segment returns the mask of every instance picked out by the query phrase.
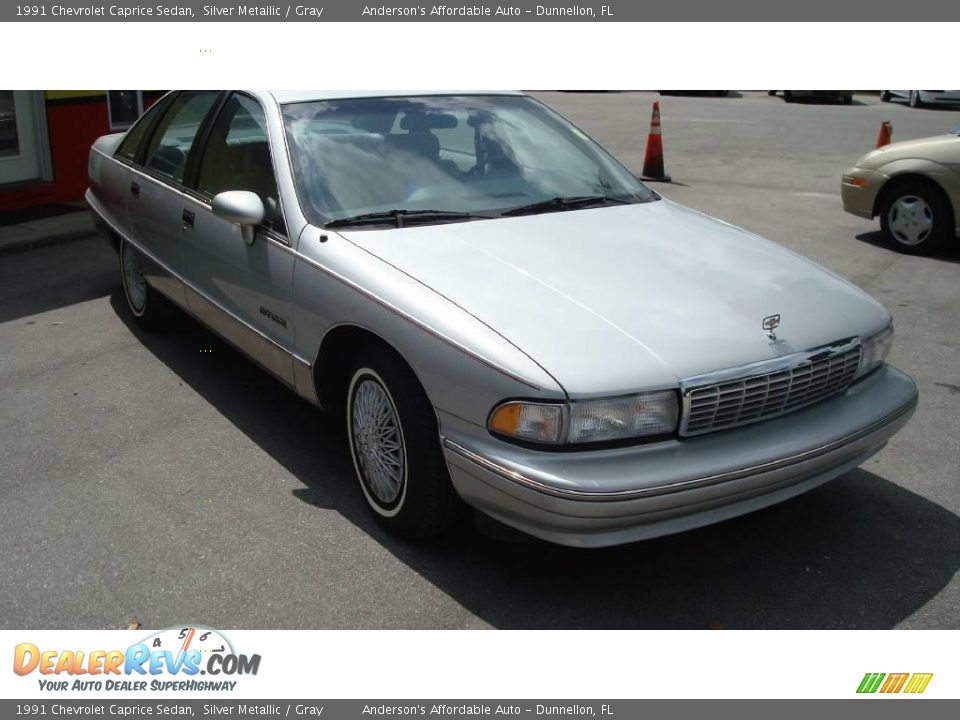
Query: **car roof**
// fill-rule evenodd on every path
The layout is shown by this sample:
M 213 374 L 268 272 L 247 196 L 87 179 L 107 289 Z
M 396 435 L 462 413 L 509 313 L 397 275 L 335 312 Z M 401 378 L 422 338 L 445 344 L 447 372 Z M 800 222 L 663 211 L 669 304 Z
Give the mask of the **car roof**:
M 383 91 L 360 91 L 271 91 L 271 94 L 279 104 L 286 104 L 303 102 L 343 99 L 387 97 L 430 96 L 445 95 L 524 95 L 518 91 L 479 91 L 475 90 L 441 91 L 403 91 L 393 90 Z

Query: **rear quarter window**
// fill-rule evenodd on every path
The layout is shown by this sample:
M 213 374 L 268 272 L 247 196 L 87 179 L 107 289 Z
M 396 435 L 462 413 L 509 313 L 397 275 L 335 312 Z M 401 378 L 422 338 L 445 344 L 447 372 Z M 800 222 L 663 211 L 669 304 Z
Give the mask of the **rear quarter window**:
M 164 111 L 169 104 L 170 98 L 164 98 L 144 113 L 127 132 L 116 152 L 115 156 L 122 158 L 131 162 L 135 161 L 145 141 L 154 122 Z

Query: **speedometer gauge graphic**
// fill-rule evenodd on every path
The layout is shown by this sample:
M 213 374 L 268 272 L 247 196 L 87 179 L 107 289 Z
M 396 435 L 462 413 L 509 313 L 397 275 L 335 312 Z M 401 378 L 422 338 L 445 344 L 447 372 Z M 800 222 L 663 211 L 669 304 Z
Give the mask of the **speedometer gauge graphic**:
M 187 626 L 164 629 L 149 636 L 142 641 L 152 652 L 161 651 L 171 652 L 174 657 L 192 650 L 199 651 L 204 658 L 214 653 L 224 653 L 233 654 L 233 648 L 229 641 L 218 631 L 204 626 Z

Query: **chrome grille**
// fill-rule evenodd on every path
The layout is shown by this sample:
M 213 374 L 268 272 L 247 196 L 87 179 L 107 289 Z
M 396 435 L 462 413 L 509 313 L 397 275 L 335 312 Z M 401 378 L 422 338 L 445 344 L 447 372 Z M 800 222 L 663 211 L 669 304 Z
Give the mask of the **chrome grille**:
M 846 341 L 840 344 L 746 367 L 738 378 L 736 370 L 711 374 L 683 383 L 684 414 L 679 434 L 686 436 L 703 434 L 777 417 L 843 392 L 852 383 L 860 361 L 861 349 L 858 341 Z

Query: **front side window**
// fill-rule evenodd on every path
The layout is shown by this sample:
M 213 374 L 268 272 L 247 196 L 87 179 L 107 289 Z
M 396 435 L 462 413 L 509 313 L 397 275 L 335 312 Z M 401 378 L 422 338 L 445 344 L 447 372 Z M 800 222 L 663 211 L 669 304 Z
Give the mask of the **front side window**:
M 219 91 L 188 91 L 178 94 L 154 131 L 148 145 L 145 160 L 146 167 L 176 182 L 181 182 L 191 147 L 201 124 L 219 95 Z
M 314 224 L 324 224 L 367 214 L 431 212 L 494 215 L 556 199 L 602 198 L 618 202 L 639 202 L 655 198 L 634 176 L 590 139 L 541 103 L 524 96 L 429 96 L 349 99 L 298 103 L 282 107 L 297 187 L 302 206 Z
M 264 113 L 258 102 L 244 95 L 234 94 L 224 105 L 212 127 L 200 162 L 196 190 L 210 198 L 223 191 L 242 190 L 256 193 L 262 200 L 265 210 L 265 224 L 271 225 L 276 217 L 278 202 L 278 192 L 272 165 Z

